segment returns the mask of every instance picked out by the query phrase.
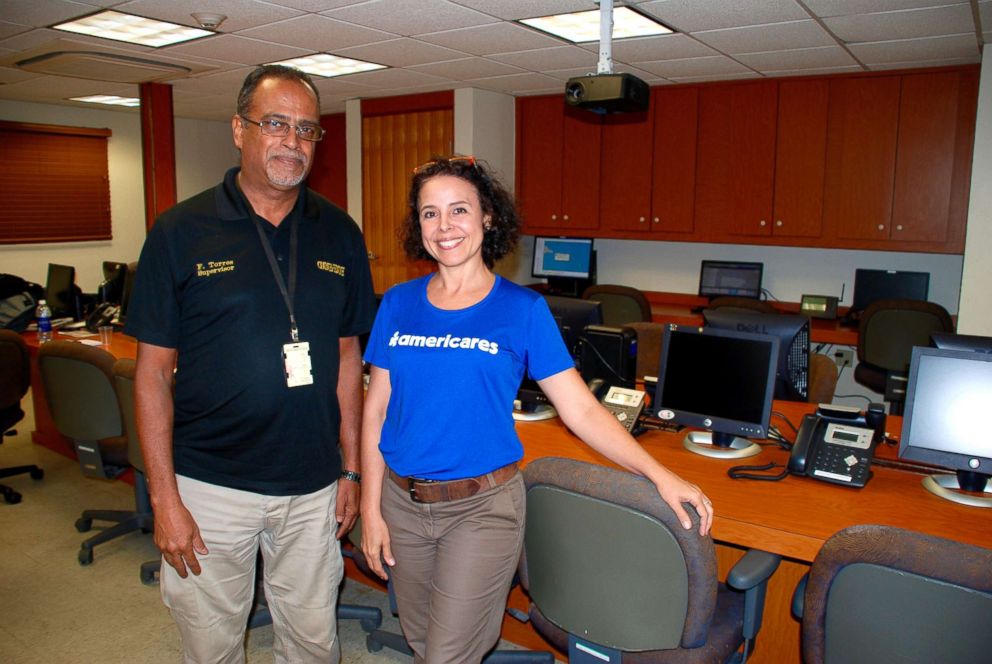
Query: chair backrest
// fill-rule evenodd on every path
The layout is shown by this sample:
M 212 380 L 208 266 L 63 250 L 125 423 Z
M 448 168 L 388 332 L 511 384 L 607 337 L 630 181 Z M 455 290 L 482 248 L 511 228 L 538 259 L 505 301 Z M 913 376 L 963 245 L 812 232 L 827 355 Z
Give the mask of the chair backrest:
M 813 403 L 832 403 L 839 376 L 837 365 L 833 359 L 821 353 L 811 352 L 809 358 L 808 402 Z
M 805 664 L 860 662 L 943 663 L 988 661 L 992 650 L 992 550 L 888 526 L 860 525 L 840 531 L 827 540 L 813 561 L 805 593 L 802 624 L 802 646 Z
M 605 467 L 568 459 L 544 458 L 531 462 L 523 472 L 527 489 L 527 518 L 524 551 L 520 567 L 520 580 L 543 617 L 563 630 L 599 644 L 621 650 L 659 650 L 703 645 L 715 608 L 717 590 L 715 550 L 711 538 L 699 536 L 698 529 L 684 530 L 667 504 L 662 501 L 654 485 L 643 478 Z
M 609 326 L 621 326 L 637 321 L 652 321 L 651 305 L 642 291 L 628 286 L 604 284 L 590 286 L 586 288 L 582 295 L 582 299 L 595 300 L 601 303 L 603 315 L 603 324 Z
M 63 340 L 54 340 L 41 345 L 38 354 L 38 363 L 49 409 L 56 427 L 62 435 L 75 440 L 95 441 L 123 435 L 120 410 L 113 384 L 112 368 L 116 359 L 113 355 L 100 348 Z
M 116 361 L 112 368 L 114 386 L 121 412 L 123 428 L 127 439 L 128 453 L 128 460 L 131 466 L 144 474 L 145 469 L 137 427 L 135 406 L 134 383 L 136 363 L 134 359 L 128 358 L 121 358 Z
M 23 418 L 24 414 L 20 407 L 20 401 L 26 393 L 30 384 L 29 354 L 26 344 L 18 333 L 10 330 L 0 329 L 0 435 Z
M 771 314 L 777 314 L 782 313 L 769 302 L 752 298 L 732 296 L 719 296 L 710 301 L 707 307 L 711 309 L 728 308 L 738 311 L 750 311 Z
M 658 373 L 662 346 L 664 324 L 651 322 L 634 322 L 627 326 L 634 329 L 637 335 L 636 378 L 641 381 L 645 375 L 657 377 Z
M 938 304 L 924 301 L 888 299 L 875 301 L 865 309 L 859 324 L 859 337 L 857 351 L 858 360 L 889 371 L 902 372 L 908 371 L 913 346 L 928 346 L 931 332 L 953 332 L 954 326 L 948 311 Z

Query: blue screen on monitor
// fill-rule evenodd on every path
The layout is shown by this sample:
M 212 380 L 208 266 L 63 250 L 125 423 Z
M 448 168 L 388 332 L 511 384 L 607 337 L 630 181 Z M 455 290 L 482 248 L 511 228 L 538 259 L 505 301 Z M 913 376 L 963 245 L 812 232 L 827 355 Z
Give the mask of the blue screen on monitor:
M 583 279 L 590 278 L 593 250 L 593 238 L 586 238 L 535 237 L 534 256 L 532 275 L 536 277 L 567 277 Z

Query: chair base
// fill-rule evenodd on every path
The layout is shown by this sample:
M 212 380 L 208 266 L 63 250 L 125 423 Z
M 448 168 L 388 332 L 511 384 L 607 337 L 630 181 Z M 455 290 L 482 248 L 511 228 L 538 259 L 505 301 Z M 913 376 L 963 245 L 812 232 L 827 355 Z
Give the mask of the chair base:
M 0 469 L 0 478 L 12 477 L 21 474 L 29 473 L 31 478 L 35 480 L 39 480 L 43 478 L 45 471 L 36 465 L 25 465 Z M 0 484 L 0 493 L 2 493 L 5 501 L 10 504 L 16 504 L 21 502 L 22 497 L 20 493 L 11 487 L 6 485 Z
M 86 510 L 75 523 L 75 528 L 80 532 L 88 532 L 92 527 L 92 521 L 96 520 L 116 522 L 113 526 L 84 541 L 81 545 L 78 555 L 78 560 L 81 565 L 90 565 L 93 560 L 93 547 L 134 531 L 151 532 L 154 526 L 153 513 L 141 513 L 129 511 L 111 510 Z

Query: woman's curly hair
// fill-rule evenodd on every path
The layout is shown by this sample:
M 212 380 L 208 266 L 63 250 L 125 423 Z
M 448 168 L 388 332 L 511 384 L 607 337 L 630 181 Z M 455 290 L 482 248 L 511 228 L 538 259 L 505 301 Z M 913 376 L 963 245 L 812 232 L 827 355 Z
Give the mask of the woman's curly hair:
M 446 175 L 458 177 L 472 184 L 477 192 L 483 214 L 490 216 L 490 226 L 484 233 L 482 255 L 485 265 L 492 269 L 495 263 L 513 251 L 519 239 L 521 222 L 512 195 L 490 174 L 487 166 L 473 157 L 453 155 L 433 159 L 415 170 L 408 195 L 407 213 L 400 227 L 401 245 L 409 258 L 436 261 L 423 246 L 418 209 L 419 196 L 424 183 L 432 177 Z

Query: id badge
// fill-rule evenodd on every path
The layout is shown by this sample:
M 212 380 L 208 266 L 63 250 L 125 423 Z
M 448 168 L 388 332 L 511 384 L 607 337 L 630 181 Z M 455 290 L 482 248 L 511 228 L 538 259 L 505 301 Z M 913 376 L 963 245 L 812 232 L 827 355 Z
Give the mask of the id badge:
M 284 344 L 283 353 L 287 386 L 291 388 L 304 385 L 313 384 L 312 367 L 309 351 L 309 342 L 294 343 Z

